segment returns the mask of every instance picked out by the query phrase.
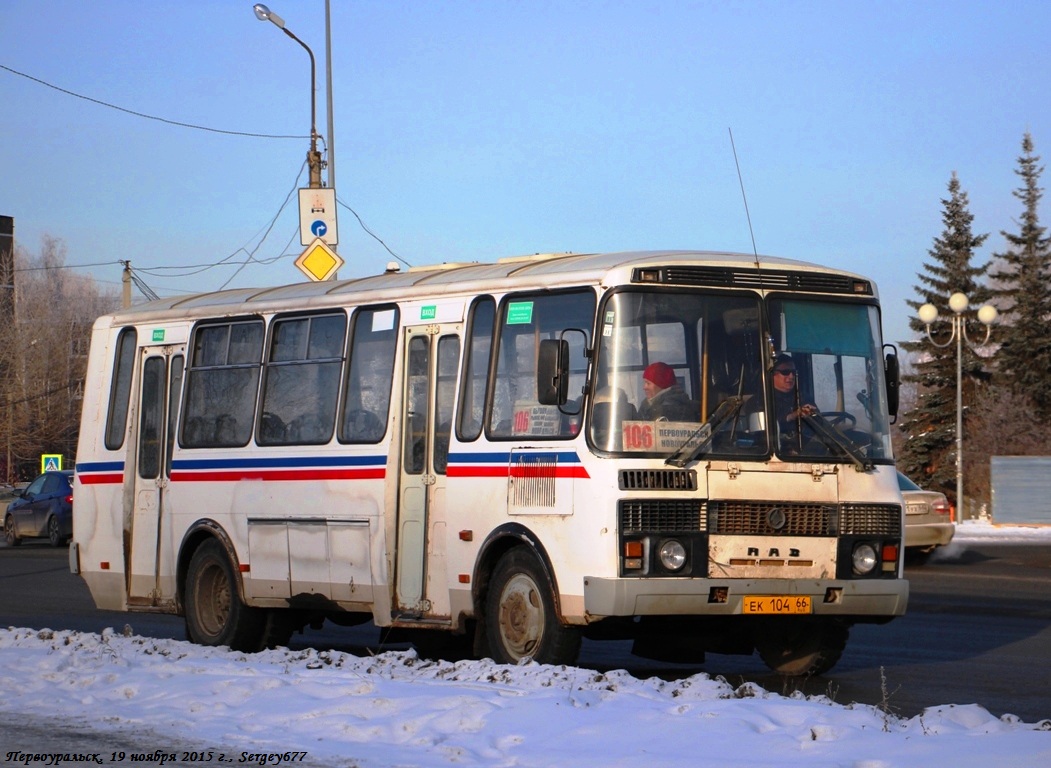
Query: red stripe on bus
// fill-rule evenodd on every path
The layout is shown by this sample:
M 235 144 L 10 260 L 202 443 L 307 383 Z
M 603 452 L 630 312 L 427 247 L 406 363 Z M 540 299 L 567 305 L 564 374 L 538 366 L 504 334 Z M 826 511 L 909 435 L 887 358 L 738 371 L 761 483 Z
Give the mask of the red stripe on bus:
M 384 479 L 386 472 L 384 467 L 363 469 L 317 469 L 295 470 L 240 470 L 197 472 L 173 472 L 170 479 L 174 482 L 205 482 L 251 480 L 282 481 L 327 480 L 351 480 Z
M 591 479 L 584 466 L 559 467 L 555 468 L 548 467 L 516 466 L 511 470 L 506 466 L 493 467 L 489 466 L 473 466 L 450 465 L 447 469 L 447 477 L 460 477 L 481 478 L 492 477 L 541 478 L 568 478 Z
M 481 466 L 477 467 L 454 465 L 447 466 L 447 477 L 507 477 L 508 473 L 506 465 L 502 466 Z
M 81 474 L 76 479 L 83 485 L 123 483 L 123 473 L 114 473 L 112 474 Z

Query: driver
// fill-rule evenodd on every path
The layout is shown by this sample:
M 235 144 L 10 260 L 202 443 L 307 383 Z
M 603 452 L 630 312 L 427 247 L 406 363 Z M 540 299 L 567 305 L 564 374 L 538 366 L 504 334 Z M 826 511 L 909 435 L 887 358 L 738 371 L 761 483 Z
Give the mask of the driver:
M 816 405 L 801 402 L 797 387 L 797 371 L 793 358 L 784 352 L 776 356 L 772 372 L 775 411 L 777 418 L 779 432 L 782 436 L 791 435 L 799 431 L 801 417 L 819 414 Z

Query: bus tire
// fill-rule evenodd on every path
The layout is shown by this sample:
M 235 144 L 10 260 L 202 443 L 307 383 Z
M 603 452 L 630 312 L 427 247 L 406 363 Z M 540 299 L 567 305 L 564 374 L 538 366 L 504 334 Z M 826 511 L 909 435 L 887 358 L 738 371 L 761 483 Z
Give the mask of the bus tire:
M 833 668 L 841 656 L 849 635 L 849 627 L 837 620 L 801 620 L 786 619 L 765 624 L 757 635 L 756 648 L 762 660 L 774 672 L 785 677 L 810 677 L 824 674 Z
M 528 548 L 517 546 L 505 553 L 498 562 L 493 572 L 487 593 L 485 623 L 489 650 L 494 660 L 500 663 L 517 664 L 528 658 L 546 664 L 574 664 L 579 654 L 582 636 L 576 628 L 563 625 L 558 618 L 549 578 L 537 557 Z
M 262 650 L 267 617 L 265 611 L 247 606 L 240 600 L 234 568 L 218 540 L 208 539 L 193 553 L 187 573 L 185 589 L 185 616 L 188 639 L 198 644 L 208 646 L 228 646 L 232 649 L 247 652 Z

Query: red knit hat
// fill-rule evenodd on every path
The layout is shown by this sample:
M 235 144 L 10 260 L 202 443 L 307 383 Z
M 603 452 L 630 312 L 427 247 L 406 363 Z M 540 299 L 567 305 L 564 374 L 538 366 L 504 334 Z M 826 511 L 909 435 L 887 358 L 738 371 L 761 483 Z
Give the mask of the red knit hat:
M 666 389 L 672 386 L 676 383 L 676 378 L 673 369 L 665 363 L 661 362 L 656 362 L 649 365 L 644 371 L 643 378 L 651 382 L 661 389 Z

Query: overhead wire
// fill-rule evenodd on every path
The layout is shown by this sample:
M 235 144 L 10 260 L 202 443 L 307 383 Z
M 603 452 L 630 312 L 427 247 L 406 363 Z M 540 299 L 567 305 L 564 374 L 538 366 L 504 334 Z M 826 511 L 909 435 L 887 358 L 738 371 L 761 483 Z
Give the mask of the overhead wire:
M 182 277 L 195 275 L 220 266 L 238 264 L 238 268 L 219 288 L 224 289 L 247 265 L 254 263 L 262 265 L 273 263 L 291 254 L 285 253 L 296 235 L 291 237 L 280 254 L 269 259 L 258 259 L 254 256 L 267 238 L 298 187 L 306 162 L 305 160 L 296 179 L 295 185 L 267 226 L 259 242 L 249 251 L 247 244 L 217 262 L 202 265 L 142 268 L 133 268 L 133 281 L 140 278 L 135 277 L 135 273 L 159 275 L 158 270 L 187 270 L 163 277 Z M 156 116 L 123 107 L 72 91 L 0 63 L 0 69 L 64 94 L 134 116 L 180 127 L 233 136 L 276 139 L 302 139 L 310 137 L 302 135 L 278 135 L 218 129 Z M 408 261 L 393 251 L 387 243 L 368 227 L 361 217 L 350 205 L 337 198 L 337 203 L 351 212 L 363 230 L 374 239 L 393 257 L 407 267 L 412 266 Z M 127 263 L 117 261 L 86 265 L 66 265 L 60 268 L 106 266 Z M 244 261 L 234 263 L 233 258 L 242 252 L 247 256 Z M 328 151 L 323 136 L 318 135 L 323 147 Z M 154 292 L 142 281 L 142 286 L 156 297 Z M 45 269 L 48 267 L 39 267 L 30 269 Z
M 280 139 L 302 139 L 311 137 L 302 135 L 277 135 L 218 129 L 169 119 L 136 111 L 116 105 L 66 89 L 7 66 L 0 63 L 1 69 L 67 95 L 134 116 L 156 121 L 175 126 L 215 133 L 234 136 L 257 138 Z
M 347 209 L 353 214 L 364 231 L 372 237 L 378 242 L 396 259 L 408 267 L 412 266 L 411 264 L 396 253 L 379 237 L 368 227 L 357 212 L 353 208 L 337 197 L 337 203 Z
M 156 300 L 161 297 L 155 292 L 139 277 L 131 266 L 129 261 L 121 261 L 121 262 L 131 281 L 148 300 Z
M 256 259 L 254 255 L 265 241 L 276 224 L 278 219 L 289 203 L 298 188 L 299 181 L 306 165 L 304 161 L 294 182 L 293 186 L 279 208 L 266 225 L 246 243 L 218 262 L 195 265 L 169 266 L 159 266 L 144 268 L 138 268 L 138 272 L 164 277 L 182 277 L 195 275 L 217 267 L 239 264 L 238 272 L 250 263 L 267 264 L 277 260 L 280 256 L 273 259 Z M 234 257 L 243 252 L 247 258 L 239 262 L 232 261 Z M 249 251 L 249 244 L 260 236 L 259 242 Z M 160 271 L 175 271 L 181 270 L 174 274 L 159 275 Z
M 15 272 L 27 272 L 42 271 L 60 269 L 68 269 L 89 268 L 118 265 L 124 262 L 118 261 L 101 262 L 89 264 L 74 264 L 46 265 L 27 267 L 17 267 L 12 270 Z

